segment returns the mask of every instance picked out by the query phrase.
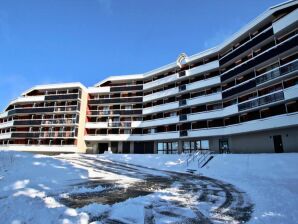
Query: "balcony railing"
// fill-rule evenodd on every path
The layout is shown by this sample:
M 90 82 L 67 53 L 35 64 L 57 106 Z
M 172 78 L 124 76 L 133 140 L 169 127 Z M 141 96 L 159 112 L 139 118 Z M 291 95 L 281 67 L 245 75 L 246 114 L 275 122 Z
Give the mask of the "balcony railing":
M 110 87 L 110 91 L 112 92 L 125 91 L 134 91 L 143 90 L 143 85 L 134 85 L 132 86 L 124 86 Z
M 268 27 L 268 28 L 260 33 L 259 34 L 248 41 L 244 43 L 240 46 L 223 57 L 219 60 L 220 65 L 222 65 L 233 59 L 239 55 L 250 49 L 257 44 L 260 43 L 273 35 L 273 29 L 272 27 Z
M 110 111 L 104 110 L 106 111 L 95 110 L 91 111 L 91 115 L 97 116 L 98 115 L 138 115 L 142 114 L 142 110 L 140 109 L 134 109 L 130 110 L 108 110 Z
M 138 96 L 134 97 L 130 97 L 124 98 L 126 97 L 120 98 L 109 98 L 97 99 L 93 99 L 89 100 L 88 104 L 96 104 L 96 105 L 100 104 L 104 104 L 119 103 L 133 103 L 133 102 L 137 103 L 141 103 L 143 100 L 142 101 L 142 96 Z
M 282 90 L 281 92 L 279 92 L 256 99 L 246 102 L 239 104 L 238 107 L 239 111 L 241 111 L 257 107 L 263 105 L 271 103 L 282 100 L 284 100 L 284 94 Z
M 79 98 L 79 94 L 67 94 L 65 95 L 46 95 L 45 98 L 46 102 L 48 100 L 64 100 L 77 99 Z
M 109 122 L 108 125 L 108 127 L 131 127 L 131 122 Z
M 12 138 L 51 138 L 66 137 L 64 138 L 71 137 L 71 138 L 75 137 L 75 132 L 69 131 L 65 131 L 41 132 L 15 132 L 17 131 L 11 133 L 11 135 Z
M 274 79 L 278 77 L 283 76 L 291 72 L 298 70 L 298 60 L 296 60 L 280 67 L 270 71 L 256 78 L 256 81 L 257 85 L 261 84 L 270 80 Z
M 221 80 L 222 82 L 242 73 L 243 72 L 248 70 L 282 53 L 297 46 L 298 38 L 298 34 L 294 36 L 268 49 L 254 57 L 240 64 L 235 67 L 230 69 L 222 74 L 221 76 Z

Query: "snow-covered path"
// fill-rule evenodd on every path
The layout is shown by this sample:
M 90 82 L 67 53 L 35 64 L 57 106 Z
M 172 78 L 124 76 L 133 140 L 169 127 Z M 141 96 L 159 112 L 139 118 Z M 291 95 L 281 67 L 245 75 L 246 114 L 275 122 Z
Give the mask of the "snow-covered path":
M 59 200 L 67 206 L 78 209 L 95 203 L 109 205 L 102 213 L 100 212 L 91 218 L 94 221 L 100 221 L 104 223 L 113 223 L 117 222 L 132 223 L 215 223 L 242 223 L 248 221 L 251 216 L 253 205 L 246 194 L 232 185 L 224 182 L 203 176 L 159 170 L 137 165 L 133 165 L 125 163 L 107 161 L 99 158 L 81 155 L 72 157 L 71 156 L 63 157 L 63 159 L 79 167 L 86 168 L 90 171 L 94 172 L 94 177 L 79 186 L 106 186 L 105 190 L 98 192 L 84 192 L 69 194 L 68 197 Z M 139 211 L 137 213 L 133 212 L 131 213 L 129 208 Z M 128 209 L 121 212 L 124 207 L 128 207 Z M 127 183 L 127 179 L 133 180 Z

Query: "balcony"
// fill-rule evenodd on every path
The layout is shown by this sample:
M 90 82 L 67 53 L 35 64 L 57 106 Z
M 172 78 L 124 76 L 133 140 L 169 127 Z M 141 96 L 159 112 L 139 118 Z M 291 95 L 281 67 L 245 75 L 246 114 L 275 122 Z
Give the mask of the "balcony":
M 201 65 L 186 71 L 186 76 L 191 76 L 211 70 L 218 68 L 219 68 L 219 61 L 217 60 L 215 61 L 213 61 L 206 64 Z
M 143 102 L 145 102 L 155 100 L 160 98 L 164 98 L 168 96 L 177 94 L 178 92 L 178 87 L 174 87 L 176 88 L 171 88 L 166 90 L 154 93 L 144 96 L 143 97 Z
M 238 106 L 236 105 L 230 105 L 232 106 L 224 107 L 226 108 L 211 111 L 207 111 L 198 113 L 189 114 L 188 117 L 188 121 L 194 121 L 211 119 L 224 117 L 227 116 L 238 113 Z
M 288 74 L 298 70 L 298 60 L 295 60 L 295 61 L 288 63 L 287 64 L 282 66 L 278 68 L 276 68 L 257 77 L 256 80 L 257 85 L 259 85 L 266 82 L 270 80 L 276 79 L 277 77 L 281 77 Z
M 45 101 L 52 100 L 50 101 L 65 100 L 77 99 L 79 98 L 79 94 L 64 94 L 66 95 L 62 94 L 64 95 L 46 95 L 45 97 Z
M 173 117 L 169 117 L 157 119 L 144 121 L 141 123 L 141 127 L 146 127 L 162 125 L 174 124 L 179 122 L 179 118 L 176 116 L 171 116 Z
M 35 108 L 31 107 L 33 108 L 15 109 L 13 109 L 9 111 L 8 112 L 8 116 L 10 116 L 16 114 L 23 114 L 40 113 L 45 113 L 54 112 L 54 107 L 42 108 Z
M 137 110 L 139 109 L 125 110 L 125 109 L 123 110 L 94 110 L 90 111 L 91 113 L 87 115 L 90 116 L 100 116 L 117 115 L 140 115 L 142 114 L 142 110 L 141 109 Z
M 199 89 L 210 86 L 218 84 L 220 84 L 220 76 L 215 76 L 217 77 L 213 77 L 208 79 L 198 81 L 193 83 L 187 84 L 186 88 L 188 91 L 193 90 Z
M 298 38 L 298 34 L 296 34 L 296 35 L 286 40 L 279 44 L 272 47 L 257 55 L 257 56 L 250 59 L 225 72 L 221 75 L 221 80 L 222 82 L 227 80 L 248 70 L 266 61 L 280 54 L 297 46 Z
M 130 122 L 121 122 L 117 121 L 119 122 L 110 122 L 108 123 L 108 127 L 126 127 L 129 128 L 127 127 L 132 127 L 132 123 Z
M 298 98 L 298 84 L 295 85 L 284 90 L 284 96 L 285 100 L 289 100 Z
M 224 99 L 231 96 L 235 95 L 248 90 L 253 88 L 256 87 L 256 83 L 255 79 L 252 79 L 237 85 L 222 92 L 222 96 Z
M 187 105 L 192 106 L 192 105 L 196 105 L 203 104 L 211 102 L 218 101 L 222 100 L 222 97 L 221 92 L 216 92 L 218 93 L 208 94 L 210 95 L 205 95 L 193 98 L 187 100 Z
M 253 108 L 258 107 L 263 105 L 268 104 L 282 100 L 284 100 L 284 94 L 282 90 L 281 92 L 279 92 L 264 96 L 250 101 L 239 104 L 238 107 L 239 111 L 247 110 Z
M 73 125 L 78 123 L 79 122 L 75 119 L 67 118 L 63 119 L 59 119 L 51 120 L 39 120 L 41 121 L 41 125 L 45 125 L 44 126 L 48 125 L 52 126 L 53 125 L 62 125 L 64 126 L 69 125 Z
M 178 76 L 178 74 L 176 73 L 171 75 L 170 75 L 160 79 L 158 79 L 154 81 L 144 84 L 143 89 L 146 90 L 157 86 L 164 85 L 166 83 L 167 83 L 177 80 Z
M 48 125 L 52 126 L 53 125 L 61 125 L 65 126 L 68 125 L 72 125 L 76 124 L 76 119 L 66 118 L 64 119 L 57 119 L 53 120 L 47 119 L 30 119 L 14 120 L 4 123 L 0 124 L 0 128 L 4 128 L 14 126 L 35 126 Z
M 285 28 L 288 27 L 296 22 L 297 22 L 298 14 L 298 9 L 297 9 L 292 12 L 284 17 L 273 23 L 273 29 L 275 34 L 281 31 Z
M 43 120 L 15 120 L 13 124 L 15 126 L 28 126 L 41 125 L 42 121 Z
M 138 91 L 143 90 L 143 86 L 141 85 L 134 85 L 130 86 L 124 86 L 110 87 L 110 91 L 113 92 L 129 91 Z
M 43 102 L 45 100 L 45 96 L 43 95 L 39 96 L 30 96 L 20 97 L 10 102 L 10 104 L 20 103 L 29 102 Z
M 288 126 L 298 125 L 298 113 L 295 113 L 291 114 L 285 114 L 257 120 L 249 121 L 238 124 L 226 126 L 224 127 L 210 128 L 194 130 L 189 130 L 188 137 L 201 137 L 222 136 L 236 134 L 251 132 L 256 131 L 262 131 L 277 128 L 290 127 Z
M 0 129 L 9 128 L 7 127 L 12 127 L 14 125 L 14 121 L 6 121 L 8 122 L 0 123 Z
M 88 104 L 93 105 L 105 104 L 122 103 L 141 103 L 142 101 L 142 97 L 130 97 L 124 98 L 125 97 L 121 98 L 110 98 L 96 99 L 92 99 L 88 101 Z
M 3 133 L 1 134 L 0 132 L 0 140 L 9 139 L 11 138 L 11 133 L 9 132 L 7 133 Z
M 177 102 L 170 102 L 172 103 L 168 103 L 155 106 L 146 108 L 143 108 L 143 114 L 147 114 L 154 113 L 158 112 L 163 111 L 169 110 L 176 109 L 179 107 L 179 103 Z
M 75 138 L 75 133 L 71 131 L 52 131 L 54 132 L 49 131 L 45 131 L 43 132 L 11 132 L 11 138 Z
M 6 118 L 8 116 L 8 112 L 7 111 L 5 112 L 0 113 L 0 118 Z
M 89 129 L 93 129 L 113 127 L 126 128 L 131 127 L 133 128 L 142 126 L 141 125 L 141 121 L 136 121 L 126 122 L 120 121 L 122 122 L 87 122 L 85 126 L 85 128 Z
M 237 48 L 233 51 L 221 58 L 219 62 L 220 64 L 221 65 L 222 65 L 235 58 L 241 54 L 249 50 L 251 50 L 251 48 L 267 39 L 273 35 L 273 31 L 272 27 L 270 27 L 260 33 L 256 36 L 243 44 Z

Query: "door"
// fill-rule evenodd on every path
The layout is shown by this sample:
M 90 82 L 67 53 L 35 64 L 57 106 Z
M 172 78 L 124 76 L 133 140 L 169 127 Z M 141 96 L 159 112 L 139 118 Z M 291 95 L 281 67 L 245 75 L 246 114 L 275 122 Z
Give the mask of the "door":
M 230 153 L 228 141 L 228 139 L 219 139 L 219 149 L 220 153 Z
M 275 135 L 277 136 L 273 136 L 274 146 L 274 148 L 276 153 L 282 153 L 284 152 L 283 147 L 282 140 L 282 136 L 280 135 Z
M 109 144 L 107 143 L 98 143 L 98 153 L 101 154 L 105 152 L 106 151 L 108 151 L 108 148 Z
M 123 142 L 122 147 L 122 153 L 130 153 L 130 142 Z

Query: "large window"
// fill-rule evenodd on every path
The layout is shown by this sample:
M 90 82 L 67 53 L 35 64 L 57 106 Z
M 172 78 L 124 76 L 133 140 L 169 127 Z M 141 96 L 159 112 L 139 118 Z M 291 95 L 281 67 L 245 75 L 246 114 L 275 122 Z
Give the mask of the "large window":
M 158 154 L 177 154 L 178 152 L 178 142 L 159 142 L 158 145 Z
M 183 146 L 183 153 L 191 153 L 191 152 L 196 150 L 195 145 L 195 141 L 183 141 L 182 148 Z
M 193 141 L 183 141 L 182 143 L 182 147 L 183 153 L 190 153 L 197 150 L 208 150 L 209 148 L 209 140 L 197 140 Z

